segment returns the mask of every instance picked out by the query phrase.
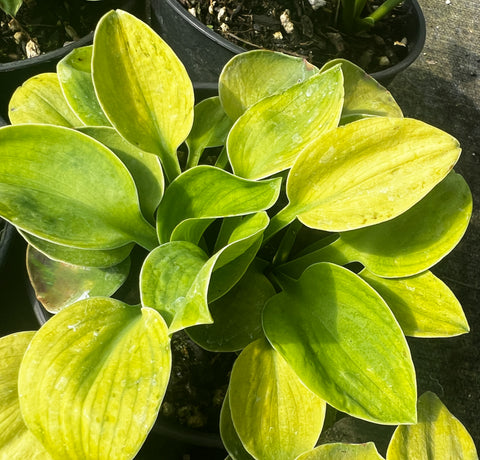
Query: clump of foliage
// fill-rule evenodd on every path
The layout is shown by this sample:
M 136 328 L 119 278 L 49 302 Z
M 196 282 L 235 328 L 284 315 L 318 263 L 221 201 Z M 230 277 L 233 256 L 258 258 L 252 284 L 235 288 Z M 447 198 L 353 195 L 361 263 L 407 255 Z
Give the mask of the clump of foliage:
M 445 132 L 417 120 L 405 118 L 390 94 L 351 62 L 337 60 L 319 70 L 300 59 L 262 50 L 238 55 L 227 64 L 219 79 L 219 96 L 194 104 L 194 91 L 184 67 L 165 42 L 139 20 L 120 10 L 106 14 L 97 27 L 93 47 L 78 48 L 58 64 L 57 73 L 41 74 L 27 81 L 13 96 L 8 110 L 13 126 L 0 128 L 0 215 L 17 227 L 29 244 L 27 267 L 38 296 L 54 316 L 37 331 L 14 334 L 0 340 L 4 358 L 0 368 L 1 454 L 10 458 L 129 459 L 135 456 L 155 422 L 171 374 L 171 336 L 182 330 L 207 351 L 238 352 L 220 419 L 221 437 L 232 458 L 283 459 L 337 458 L 338 449 L 379 458 L 374 446 L 316 445 L 324 423 L 326 406 L 372 422 L 398 426 L 386 458 L 403 458 L 410 450 L 435 449 L 440 458 L 448 458 L 452 446 L 473 457 L 476 450 L 467 432 L 434 395 L 428 393 L 417 400 L 415 371 L 405 336 L 446 337 L 469 332 L 460 304 L 446 285 L 428 270 L 451 251 L 465 232 L 471 213 L 471 193 L 463 178 L 452 170 L 461 152 L 457 141 Z M 140 298 L 133 304 L 109 296 L 127 280 L 133 247 L 141 247 L 146 255 L 136 279 Z M 450 446 L 435 442 L 438 436 L 449 436 Z M 178 152 L 189 150 L 182 163 Z

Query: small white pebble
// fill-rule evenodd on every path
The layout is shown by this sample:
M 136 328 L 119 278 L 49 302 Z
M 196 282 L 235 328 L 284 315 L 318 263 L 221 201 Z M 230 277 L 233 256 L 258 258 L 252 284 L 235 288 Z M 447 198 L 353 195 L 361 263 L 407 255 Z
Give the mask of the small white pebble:
M 280 16 L 280 21 L 282 26 L 287 34 L 289 34 L 293 33 L 294 29 L 294 25 L 292 21 L 290 19 L 290 12 L 287 8 Z
M 310 5 L 311 5 L 313 10 L 316 10 L 326 5 L 326 0 L 309 0 Z
M 383 56 L 379 58 L 379 65 L 382 66 L 386 67 L 387 66 L 390 64 L 390 61 L 388 57 L 387 56 Z
M 224 33 L 228 32 L 229 28 L 229 26 L 225 23 L 221 23 L 220 26 L 220 30 Z
M 277 41 L 283 40 L 283 36 L 281 32 L 279 31 L 275 32 L 274 31 L 273 38 L 275 40 L 279 40 Z
M 196 12 L 195 8 L 191 8 L 187 10 L 189 11 L 188 12 L 195 17 L 196 17 Z
M 445 2 L 448 6 L 449 5 L 451 4 L 451 0 L 445 0 Z

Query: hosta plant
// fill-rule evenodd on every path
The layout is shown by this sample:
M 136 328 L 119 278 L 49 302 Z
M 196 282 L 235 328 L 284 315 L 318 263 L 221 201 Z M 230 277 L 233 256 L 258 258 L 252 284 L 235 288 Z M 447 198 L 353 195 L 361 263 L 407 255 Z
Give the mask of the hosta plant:
M 423 407 L 444 407 L 432 396 L 417 403 L 415 371 L 405 336 L 444 337 L 468 333 L 468 325 L 456 296 L 429 269 L 451 251 L 465 232 L 471 213 L 471 193 L 463 178 L 452 170 L 461 152 L 457 141 L 448 134 L 421 121 L 405 118 L 390 94 L 354 65 L 339 59 L 318 70 L 300 59 L 263 50 L 236 55 L 226 66 L 219 79 L 219 95 L 194 104 L 194 91 L 185 69 L 166 43 L 142 22 L 121 10 L 107 13 L 98 24 L 93 46 L 75 50 L 58 64 L 57 72 L 35 76 L 15 92 L 8 109 L 12 126 L 0 128 L 0 215 L 17 227 L 28 243 L 28 272 L 38 296 L 54 316 L 37 331 L 7 336 L 0 343 L 7 358 L 1 364 L 1 455 L 6 458 L 130 459 L 137 453 L 155 421 L 171 375 L 171 337 L 182 332 L 208 351 L 237 353 L 219 420 L 221 437 L 232 458 L 287 459 L 338 458 L 335 445 L 315 447 L 323 426 L 327 407 L 376 423 L 400 426 L 389 451 L 392 459 L 411 446 L 410 437 L 419 445 L 432 439 L 424 433 Z M 470 438 L 446 410 L 440 431 L 449 429 L 466 451 L 475 451 Z M 110 297 L 128 278 L 138 290 L 138 297 Z M 131 262 L 134 253 L 142 257 L 139 270 Z M 374 446 L 347 448 L 372 454 Z

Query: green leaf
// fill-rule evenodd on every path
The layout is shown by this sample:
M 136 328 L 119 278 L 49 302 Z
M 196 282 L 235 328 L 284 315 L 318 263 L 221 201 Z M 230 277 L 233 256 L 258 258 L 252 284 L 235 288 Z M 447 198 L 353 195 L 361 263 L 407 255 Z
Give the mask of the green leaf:
M 377 460 L 381 460 L 383 459 L 378 452 L 373 442 L 368 442 L 363 444 L 357 444 L 335 443 L 321 445 L 310 451 L 302 454 L 295 459 L 297 460 Z
M 227 152 L 235 174 L 250 179 L 257 179 L 266 177 L 291 167 L 299 153 L 311 142 L 324 133 L 338 126 L 343 103 L 343 78 L 339 65 L 329 71 L 316 75 L 301 83 L 293 86 L 282 93 L 263 99 L 244 113 L 237 121 L 229 134 L 227 142 Z
M 97 296 L 110 296 L 124 283 L 127 278 L 130 268 L 130 259 L 126 259 L 118 265 L 107 268 L 86 267 L 67 264 L 63 262 L 53 261 L 29 245 L 27 252 L 27 266 L 29 277 L 37 298 L 49 312 L 56 313 L 67 306 L 81 299 Z
M 92 60 L 92 46 L 75 48 L 66 56 L 57 63 L 57 75 L 65 98 L 77 117 L 87 126 L 111 126 L 99 104 L 97 98 L 93 84 L 91 64 Z
M 224 352 L 231 351 L 239 351 L 253 341 L 263 336 L 261 317 L 265 302 L 276 293 L 270 282 L 255 264 L 252 264 L 239 282 L 225 295 L 214 302 L 210 303 L 209 307 L 214 323 L 190 328 L 187 331 L 190 337 L 203 348 L 212 351 Z
M 83 125 L 67 103 L 64 96 L 56 73 L 43 73 L 30 78 L 19 87 L 13 94 L 9 104 L 9 119 L 13 125 L 27 123 L 41 123 L 69 127 L 75 127 Z
M 469 332 L 469 328 L 467 320 L 459 302 L 450 289 L 439 279 L 429 271 L 410 277 L 395 279 L 387 279 L 378 277 L 364 269 L 359 275 L 377 291 L 387 303 L 398 321 L 405 335 L 416 337 L 448 337 L 455 336 Z
M 384 424 L 415 423 L 416 389 L 415 372 L 406 340 L 393 314 L 380 296 L 363 280 L 345 268 L 330 263 L 319 263 L 307 268 L 298 281 L 291 281 L 284 290 L 267 301 L 263 316 L 263 325 L 266 336 L 275 349 L 283 356 L 306 386 L 335 408 L 359 418 Z
M 387 460 L 402 460 L 406 458 L 423 458 L 431 460 L 457 459 L 468 460 L 478 460 L 477 452 L 472 438 L 460 421 L 453 416 L 434 393 L 426 392 L 418 400 L 418 423 L 410 426 L 399 426 L 395 431 L 387 451 Z
M 169 241 L 174 230 L 178 232 L 181 225 L 185 221 L 185 225 L 189 225 L 188 220 L 193 219 L 208 219 L 244 215 L 265 210 L 271 207 L 277 199 L 280 191 L 281 179 L 275 179 L 259 182 L 246 180 L 214 167 L 202 165 L 190 169 L 186 171 L 170 184 L 158 209 L 157 216 L 157 233 L 161 242 Z
M 103 127 L 85 127 L 78 130 L 97 140 L 106 146 L 116 154 L 128 169 L 134 179 L 140 202 L 140 207 L 144 216 L 149 222 L 154 223 L 154 215 L 163 195 L 165 184 L 161 165 L 157 156 L 143 151 L 137 148 L 122 138 L 113 128 Z
M 417 120 L 410 119 L 377 117 L 360 120 L 336 129 L 320 137 L 317 142 L 311 143 L 298 157 L 290 172 L 287 183 L 287 193 L 290 203 L 272 222 L 273 229 L 293 220 L 295 216 L 305 225 L 316 229 L 337 232 L 360 228 L 389 220 L 401 214 L 413 206 L 444 178 L 453 167 L 460 154 L 458 143 L 454 138 L 442 131 Z
M 176 149 L 186 138 L 192 126 L 194 101 L 193 86 L 183 65 L 166 43 L 148 25 L 126 12 L 117 10 L 108 12 L 98 23 L 94 39 L 93 64 L 93 79 L 98 98 L 103 109 L 112 124 L 126 140 L 145 151 L 159 155 L 169 180 L 173 180 L 180 172 Z
M 207 300 L 208 286 L 213 268 L 216 259 L 211 259 L 199 248 L 193 244 L 185 241 L 174 241 L 159 246 L 148 255 L 143 265 L 140 277 L 140 288 L 142 305 L 153 308 L 160 312 L 169 327 L 169 333 L 197 324 L 211 323 L 212 319 L 208 307 Z
M 431 267 L 447 255 L 458 243 L 466 231 L 472 212 L 472 196 L 467 184 L 461 175 L 452 172 L 424 198 L 405 213 L 391 220 L 374 226 L 343 233 L 340 240 L 334 245 L 352 261 L 357 259 L 372 272 L 380 276 L 391 277 L 398 277 L 414 275 Z
M 303 82 L 320 71 L 303 59 L 290 56 L 280 53 L 263 50 L 257 50 L 236 55 L 225 66 L 219 78 L 219 96 L 223 107 L 228 116 L 234 121 L 250 107 L 265 97 L 280 93 L 294 85 Z
M 236 431 L 232 421 L 229 400 L 229 394 L 228 390 L 223 402 L 220 415 L 220 435 L 225 448 L 230 455 L 226 459 L 245 460 L 255 460 L 245 449 Z
M 28 429 L 23 421 L 18 398 L 18 373 L 25 352 L 36 332 L 27 331 L 13 334 L 0 338 L 0 355 L 2 359 L 0 363 L 0 459 L 14 459 L 51 460 L 52 458 L 47 452 L 39 441 Z
M 323 425 L 326 403 L 305 387 L 285 361 L 263 338 L 247 346 L 238 357 L 232 369 L 229 391 L 229 399 L 231 415 L 235 429 L 244 447 L 253 457 L 265 460 L 290 460 L 305 451 L 313 448 L 318 439 Z
M 351 62 L 343 59 L 334 59 L 325 64 L 321 69 L 322 73 L 340 64 L 344 79 L 345 97 L 341 121 L 342 125 L 359 119 L 376 116 L 401 118 L 403 115 L 401 110 L 389 91 L 382 86 L 362 69 Z
M 0 214 L 19 228 L 38 237 L 58 244 L 87 249 L 114 249 L 134 241 L 147 248 L 155 247 L 157 242 L 154 229 L 146 222 L 140 212 L 136 189 L 131 176 L 121 161 L 109 150 L 98 142 L 81 133 L 66 128 L 44 125 L 19 125 L 0 128 L 0 141 L 2 148 L 0 155 Z
M 154 423 L 168 382 L 171 365 L 171 355 L 166 325 L 159 314 L 155 310 L 129 306 L 114 299 L 97 297 L 80 301 L 63 310 L 48 321 L 34 337 L 25 355 L 20 369 L 19 380 L 20 407 L 27 426 L 42 442 L 54 458 L 67 458 L 73 460 L 114 460 L 131 459 L 137 453 Z
M 20 230 L 19 232 L 30 245 L 50 259 L 60 262 L 87 267 L 105 268 L 114 266 L 125 260 L 133 249 L 134 243 L 129 244 L 121 247 L 109 250 L 81 249 L 56 244 L 36 237 Z
M 189 152 L 188 154 L 187 169 L 197 165 L 200 158 L 205 148 L 222 146 L 233 123 L 227 116 L 222 107 L 218 95 L 204 100 L 194 106 L 194 120 L 192 128 L 186 140 Z
M 20 8 L 23 2 L 23 0 L 0 0 L 0 9 L 1 9 L 6 13 L 11 16 L 15 16 Z

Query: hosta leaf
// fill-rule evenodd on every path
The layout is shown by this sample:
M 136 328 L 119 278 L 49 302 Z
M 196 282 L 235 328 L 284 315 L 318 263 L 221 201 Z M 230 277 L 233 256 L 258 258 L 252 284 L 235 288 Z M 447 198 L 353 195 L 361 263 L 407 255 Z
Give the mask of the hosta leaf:
M 297 460 L 333 460 L 331 459 L 340 460 L 381 460 L 383 459 L 372 442 L 361 444 L 334 443 L 321 445 L 310 451 L 302 454 L 295 459 Z
M 100 21 L 95 32 L 93 58 L 93 79 L 98 98 L 103 109 L 111 123 L 125 139 L 141 149 L 160 156 L 168 178 L 172 180 L 180 171 L 176 151 L 177 147 L 185 140 L 192 126 L 194 101 L 193 86 L 183 65 L 166 43 L 148 25 L 126 12 L 118 10 L 107 13 Z
M 30 331 L 13 334 L 0 338 L 0 354 L 2 358 L 0 362 L 0 458 L 5 459 L 51 460 L 52 458 L 39 441 L 28 429 L 23 421 L 18 398 L 18 373 L 23 356 L 35 333 Z
M 275 179 L 259 182 L 242 179 L 218 168 L 203 165 L 195 167 L 186 171 L 170 184 L 158 209 L 157 216 L 157 233 L 161 242 L 168 242 L 173 231 L 179 231 L 175 227 L 185 221 L 192 219 L 209 219 L 221 217 L 230 217 L 254 213 L 268 209 L 275 203 L 280 191 L 280 179 Z
M 297 281 L 288 283 L 284 291 L 271 298 L 265 306 L 263 320 L 264 331 L 271 344 L 286 360 L 295 371 L 304 384 L 335 408 L 362 419 L 385 424 L 410 423 L 415 422 L 416 391 L 415 372 L 406 340 L 392 313 L 381 297 L 363 280 L 345 268 L 330 263 L 319 263 L 308 268 Z
M 61 127 L 42 125 L 20 125 L 0 128 L 0 141 L 2 148 L 0 155 L 0 214 L 19 228 L 38 237 L 63 245 L 89 249 L 111 249 L 123 246 L 133 241 L 148 248 L 156 247 L 157 242 L 154 230 L 141 215 L 135 186 L 130 174 L 121 161 L 109 150 L 98 142 L 81 133 Z
M 30 345 L 20 368 L 19 381 L 20 406 L 27 426 L 42 442 L 54 458 L 111 460 L 131 459 L 137 453 L 154 423 L 168 382 L 171 364 L 171 356 L 166 325 L 159 314 L 155 310 L 129 306 L 114 299 L 97 297 L 80 301 L 63 310 L 48 321 L 36 334 Z
M 233 123 L 228 117 L 224 111 L 220 103 L 219 97 L 215 96 L 204 100 L 195 105 L 194 112 L 194 120 L 192 128 L 186 140 L 189 152 L 188 157 L 187 168 L 197 165 L 201 155 L 205 148 L 222 146 Z
M 258 50 L 239 54 L 233 57 L 225 66 L 219 78 L 219 96 L 224 110 L 231 119 L 235 120 L 243 114 L 248 108 L 264 98 L 284 91 L 294 85 L 302 82 L 320 71 L 303 59 L 275 52 L 263 50 Z
M 103 112 L 98 102 L 93 84 L 92 77 L 91 63 L 92 59 L 92 46 L 78 47 L 73 50 L 66 56 L 57 63 L 57 75 L 64 95 L 70 106 L 78 118 L 87 126 L 110 126 L 110 123 Z
M 105 268 L 114 266 L 125 260 L 131 252 L 134 245 L 133 243 L 117 248 L 109 250 L 80 249 L 56 244 L 36 237 L 20 230 L 19 232 L 30 245 L 50 259 L 69 264 L 90 267 Z
M 154 215 L 163 194 L 165 184 L 161 165 L 157 156 L 143 151 L 137 148 L 122 138 L 113 128 L 103 127 L 86 127 L 79 130 L 99 141 L 115 153 L 125 165 L 134 179 L 140 202 L 140 207 L 146 219 L 154 223 Z
M 343 77 L 339 66 L 328 71 L 314 76 L 305 81 L 290 88 L 280 94 L 263 99 L 247 111 L 239 118 L 230 132 L 227 141 L 227 152 L 235 174 L 250 179 L 259 179 L 290 168 L 298 155 L 306 145 L 322 134 L 336 127 L 339 121 L 343 103 Z
M 20 87 L 14 93 L 9 104 L 9 118 L 12 124 L 33 123 L 42 123 L 60 126 L 71 127 L 82 126 L 83 124 L 78 118 L 72 110 L 65 99 L 56 73 L 43 73 L 30 78 Z
M 232 421 L 229 400 L 229 393 L 228 390 L 223 402 L 220 415 L 220 435 L 225 448 L 230 454 L 226 459 L 245 460 L 255 460 L 245 449 L 240 439 L 239 438 Z
M 416 337 L 448 337 L 468 333 L 469 329 L 468 323 L 459 301 L 448 287 L 439 279 L 429 271 L 410 277 L 394 279 L 388 279 L 377 277 L 365 269 L 359 275 L 377 291 L 387 303 L 398 321 L 405 335 Z
M 187 331 L 190 337 L 203 348 L 212 351 L 236 351 L 240 350 L 253 341 L 263 336 L 261 316 L 265 302 L 275 294 L 274 287 L 258 268 L 253 263 L 239 282 L 225 295 L 214 302 L 210 303 L 209 307 L 214 323 L 191 328 Z
M 287 193 L 290 203 L 272 222 L 272 233 L 297 217 L 303 224 L 316 229 L 330 231 L 346 231 L 364 227 L 389 220 L 405 212 L 425 196 L 432 188 L 444 178 L 453 167 L 460 154 L 458 143 L 453 137 L 438 129 L 414 119 L 376 117 L 357 121 L 331 131 L 307 147 L 297 159 L 290 172 L 287 183 Z
M 247 346 L 238 357 L 232 369 L 229 391 L 229 399 L 231 415 L 235 429 L 246 450 L 255 458 L 278 460 L 290 460 L 305 451 L 313 448 L 318 439 L 323 425 L 325 413 L 325 402 L 305 387 L 285 361 L 263 338 Z
M 393 117 L 402 117 L 403 115 L 401 110 L 389 91 L 382 86 L 362 69 L 351 62 L 343 59 L 335 59 L 330 61 L 321 68 L 321 72 L 327 71 L 340 63 L 344 78 L 345 96 L 341 122 L 343 124 L 348 123 L 363 118 L 376 116 Z
M 453 416 L 434 393 L 426 392 L 418 400 L 418 424 L 398 427 L 395 431 L 387 451 L 387 460 L 420 459 L 438 460 L 449 459 L 478 460 L 477 452 L 472 438 L 460 421 Z
M 149 254 L 144 263 L 140 277 L 140 288 L 142 305 L 151 307 L 159 311 L 167 323 L 170 333 L 196 324 L 211 323 L 212 321 L 209 311 L 207 301 L 208 286 L 215 259 L 209 260 L 207 255 L 199 248 L 191 243 L 183 241 L 173 241 L 158 247 Z
M 27 252 L 27 267 L 30 280 L 35 291 L 36 297 L 49 312 L 55 313 L 78 300 L 96 296 L 110 296 L 126 281 L 130 268 L 130 259 L 126 259 L 118 265 L 106 268 L 85 267 L 68 264 L 63 262 L 53 261 L 29 245 Z
M 6 13 L 11 16 L 15 16 L 20 8 L 23 2 L 23 0 L 0 0 L 0 9 L 1 9 Z
M 380 276 L 395 277 L 414 275 L 431 267 L 448 254 L 458 243 L 466 231 L 472 212 L 472 196 L 467 184 L 461 175 L 452 172 L 424 198 L 409 210 L 394 219 L 374 226 L 343 233 L 340 240 L 336 244 L 337 249 L 344 253 L 349 260 L 358 260 L 372 272 Z

